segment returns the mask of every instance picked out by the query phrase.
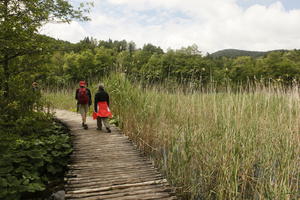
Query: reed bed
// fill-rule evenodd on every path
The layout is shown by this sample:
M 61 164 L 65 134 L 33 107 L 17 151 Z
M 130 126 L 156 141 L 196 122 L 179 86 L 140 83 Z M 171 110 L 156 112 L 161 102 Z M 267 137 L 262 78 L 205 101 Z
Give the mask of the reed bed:
M 203 92 L 183 93 L 174 89 L 171 93 L 159 87 L 150 88 L 133 85 L 122 76 L 113 76 L 105 82 L 112 101 L 112 111 L 119 121 L 124 133 L 129 136 L 146 152 L 155 160 L 157 165 L 164 173 L 173 185 L 177 187 L 179 193 L 183 199 L 291 199 L 300 199 L 300 136 L 299 132 L 300 122 L 299 92 L 296 86 L 287 91 L 280 87 L 270 86 L 266 87 L 262 86 L 257 87 L 249 92 L 240 91 L 234 92 L 227 90 L 227 92 Z M 61 94 L 51 99 L 66 101 L 59 104 L 60 108 L 67 108 L 67 97 L 60 98 Z

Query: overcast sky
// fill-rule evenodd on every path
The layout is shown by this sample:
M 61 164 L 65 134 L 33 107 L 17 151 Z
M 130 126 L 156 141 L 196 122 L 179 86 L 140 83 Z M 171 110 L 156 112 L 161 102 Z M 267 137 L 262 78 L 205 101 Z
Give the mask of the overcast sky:
M 52 37 L 73 42 L 77 42 L 88 36 L 101 40 L 122 40 L 133 41 L 140 47 L 147 43 L 151 43 L 164 49 L 165 50 L 169 48 L 176 49 L 194 44 L 198 45 L 200 51 L 212 53 L 218 50 L 230 48 L 261 51 L 277 49 L 300 49 L 300 0 L 89 0 L 94 2 L 94 6 L 90 14 L 91 21 L 82 23 L 76 21 L 69 24 L 49 24 L 42 29 L 42 33 L 52 36 Z M 72 0 L 71 3 L 77 4 L 84 1 L 76 0 Z

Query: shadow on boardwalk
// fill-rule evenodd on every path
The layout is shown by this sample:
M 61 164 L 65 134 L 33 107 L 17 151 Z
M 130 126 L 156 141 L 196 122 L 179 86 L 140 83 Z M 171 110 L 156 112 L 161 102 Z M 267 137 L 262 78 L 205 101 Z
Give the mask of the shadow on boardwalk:
M 89 130 L 84 130 L 81 126 L 81 117 L 76 113 L 63 110 L 56 110 L 56 117 L 67 125 L 71 131 L 74 150 L 71 156 L 71 162 L 68 173 L 66 176 L 66 183 L 65 187 L 66 193 L 66 199 L 83 199 L 81 200 L 112 199 L 117 200 L 158 199 L 162 200 L 169 199 L 177 199 L 167 182 L 157 171 L 149 160 L 141 155 L 141 154 L 128 139 L 128 138 L 120 133 L 117 128 L 113 127 L 111 133 L 102 132 L 96 130 L 96 122 L 88 117 Z

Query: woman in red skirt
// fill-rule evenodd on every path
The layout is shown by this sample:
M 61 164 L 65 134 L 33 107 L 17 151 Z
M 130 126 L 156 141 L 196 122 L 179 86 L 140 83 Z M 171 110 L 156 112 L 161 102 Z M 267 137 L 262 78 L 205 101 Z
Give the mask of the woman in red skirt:
M 109 97 L 108 93 L 104 90 L 104 86 L 102 85 L 100 85 L 97 92 L 95 96 L 94 107 L 94 111 L 95 111 L 93 115 L 94 119 L 97 119 L 97 130 L 102 130 L 102 121 L 108 133 L 110 133 L 111 132 L 110 125 L 107 119 L 112 117 L 112 113 L 110 112 L 109 105 Z

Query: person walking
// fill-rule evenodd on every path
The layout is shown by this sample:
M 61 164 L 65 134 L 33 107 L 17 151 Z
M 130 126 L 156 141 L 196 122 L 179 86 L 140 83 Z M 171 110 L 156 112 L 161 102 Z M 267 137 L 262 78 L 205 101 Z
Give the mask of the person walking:
M 80 81 L 79 83 L 80 89 L 79 87 L 76 91 L 75 98 L 77 101 L 77 112 L 79 112 L 81 114 L 82 118 L 82 127 L 84 127 L 84 129 L 88 129 L 88 126 L 86 122 L 87 112 L 89 111 L 89 107 L 92 103 L 91 93 L 89 89 L 86 86 L 86 82 L 84 81 Z
M 108 93 L 104 90 L 104 86 L 101 84 L 99 87 L 94 99 L 94 113 L 93 115 L 94 119 L 97 119 L 97 130 L 102 130 L 102 121 L 106 129 L 109 134 L 111 131 L 110 126 L 108 121 L 108 117 L 112 118 L 112 114 L 109 108 L 109 97 Z

